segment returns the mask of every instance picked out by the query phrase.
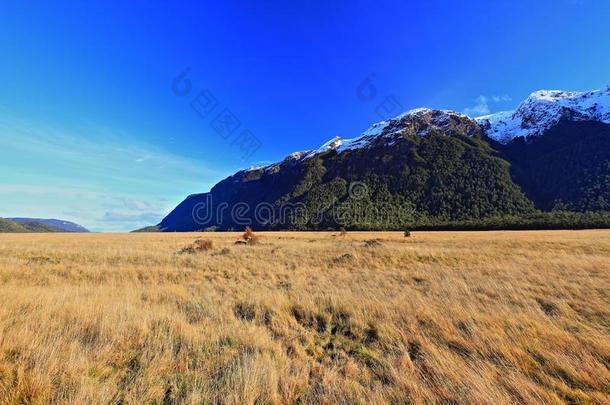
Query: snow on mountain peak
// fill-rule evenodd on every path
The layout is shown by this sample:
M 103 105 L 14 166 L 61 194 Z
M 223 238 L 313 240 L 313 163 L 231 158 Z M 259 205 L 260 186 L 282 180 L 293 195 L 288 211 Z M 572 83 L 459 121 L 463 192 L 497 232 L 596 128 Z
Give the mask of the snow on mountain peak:
M 308 159 L 322 153 L 334 150 L 338 153 L 348 150 L 360 149 L 369 147 L 372 143 L 380 140 L 389 146 L 393 145 L 406 129 L 412 130 L 420 136 L 425 137 L 434 129 L 442 131 L 448 130 L 454 120 L 466 119 L 471 120 L 468 116 L 449 110 L 434 110 L 427 108 L 418 108 L 403 113 L 395 117 L 375 123 L 359 136 L 351 139 L 346 139 L 336 136 L 315 150 L 295 152 L 289 155 L 280 162 L 265 166 L 252 167 L 244 172 L 264 170 L 269 171 L 277 167 L 283 162 L 296 161 Z M 413 122 L 420 123 L 414 126 Z
M 336 149 L 342 145 L 343 141 L 342 137 L 336 136 L 324 144 L 316 151 L 314 152 L 321 153 L 329 150 L 333 150 Z
M 513 138 L 536 136 L 541 134 L 564 118 L 568 118 L 575 121 L 598 121 L 610 124 L 610 85 L 603 89 L 586 92 L 570 92 L 558 90 L 541 90 L 532 93 L 519 105 L 515 111 L 503 112 L 475 118 L 478 123 L 483 127 L 489 137 L 501 143 L 509 143 Z
M 415 118 L 421 118 L 428 117 L 427 124 L 424 128 L 419 131 L 417 135 L 426 136 L 432 129 L 446 130 L 450 124 L 451 119 L 469 118 L 457 112 L 446 110 L 434 110 L 427 108 L 418 108 L 403 113 L 395 117 L 374 124 L 359 136 L 355 138 L 347 139 L 336 137 L 327 142 L 315 151 L 310 152 L 307 156 L 308 157 L 330 150 L 343 151 L 364 148 L 370 145 L 372 141 L 384 138 L 391 145 L 405 128 L 400 122 L 408 117 Z
M 576 92 L 568 92 L 560 90 L 540 90 L 532 93 L 529 97 L 535 99 L 549 101 L 556 101 L 562 99 L 572 98 L 580 94 Z
M 284 160 L 298 160 L 310 152 L 311 151 L 300 151 L 298 152 L 294 152 L 287 156 Z
M 540 90 L 532 93 L 513 111 L 507 111 L 474 118 L 489 137 L 501 143 L 508 143 L 514 138 L 540 135 L 563 118 L 579 121 L 597 121 L 610 124 L 610 84 L 603 89 L 586 92 L 571 92 L 559 90 Z M 472 119 L 463 114 L 448 110 L 434 110 L 427 108 L 418 108 L 403 113 L 393 118 L 375 123 L 358 137 L 347 139 L 336 136 L 317 149 L 291 153 L 281 162 L 261 167 L 256 167 L 245 171 L 262 170 L 271 170 L 277 167 L 283 162 L 298 161 L 310 158 L 333 149 L 338 153 L 348 150 L 367 148 L 373 143 L 381 141 L 388 145 L 393 145 L 406 131 L 424 137 L 435 130 L 451 133 L 457 127 L 466 133 L 476 133 L 478 127 L 472 123 Z

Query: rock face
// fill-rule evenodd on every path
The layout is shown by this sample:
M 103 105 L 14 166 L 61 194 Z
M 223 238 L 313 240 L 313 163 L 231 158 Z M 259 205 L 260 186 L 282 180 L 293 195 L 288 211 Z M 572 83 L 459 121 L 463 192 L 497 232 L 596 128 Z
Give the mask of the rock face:
M 361 135 L 353 139 L 334 138 L 317 149 L 293 153 L 280 162 L 239 172 L 220 182 L 208 193 L 191 195 L 171 212 L 159 225 L 161 231 L 193 231 L 212 227 L 219 230 L 242 229 L 248 224 L 258 229 L 323 229 L 347 226 L 353 229 L 403 229 L 405 224 L 414 223 L 478 219 L 504 215 L 525 215 L 539 209 L 610 210 L 610 129 L 607 103 L 610 89 L 586 93 L 536 92 L 523 102 L 516 111 L 473 119 L 453 111 L 422 109 L 413 110 L 389 120 L 375 124 Z

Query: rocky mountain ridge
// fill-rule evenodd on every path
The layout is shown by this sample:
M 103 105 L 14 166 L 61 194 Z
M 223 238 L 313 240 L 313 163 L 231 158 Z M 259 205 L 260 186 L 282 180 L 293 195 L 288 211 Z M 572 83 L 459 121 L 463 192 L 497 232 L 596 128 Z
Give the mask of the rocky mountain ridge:
M 325 229 L 343 225 L 357 229 L 397 229 L 406 224 L 480 220 L 493 217 L 530 215 L 535 212 L 561 209 L 572 211 L 610 211 L 610 122 L 608 111 L 610 88 L 584 93 L 541 91 L 533 93 L 514 112 L 474 118 L 448 110 L 415 109 L 373 125 L 359 136 L 351 139 L 334 138 L 317 149 L 292 153 L 280 162 L 240 171 L 217 184 L 210 192 L 189 196 L 158 225 L 161 231 L 184 231 L 208 228 L 238 229 L 245 224 L 264 229 Z M 261 220 L 254 210 L 265 203 L 275 220 L 286 205 L 305 207 L 306 216 L 282 221 Z M 240 205 L 251 210 L 238 219 L 232 214 L 219 217 L 208 212 L 222 206 L 230 211 Z M 377 212 L 380 203 L 394 208 L 392 213 L 385 212 L 386 219 L 363 217 L 356 211 Z M 363 186 L 355 207 L 352 189 L 355 183 Z M 337 220 L 337 211 L 343 212 L 346 221 Z M 201 215 L 202 206 L 207 213 Z

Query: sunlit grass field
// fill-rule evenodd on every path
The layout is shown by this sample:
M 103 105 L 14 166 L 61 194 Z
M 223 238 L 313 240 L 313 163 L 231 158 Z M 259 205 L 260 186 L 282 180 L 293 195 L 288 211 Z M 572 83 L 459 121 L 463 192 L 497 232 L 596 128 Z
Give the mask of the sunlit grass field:
M 238 233 L 158 234 L 0 234 L 0 403 L 225 403 L 229 404 L 352 403 L 610 403 L 610 231 L 550 231 L 546 232 L 415 232 L 407 239 L 400 233 L 262 233 L 256 245 L 235 245 Z M 198 239 L 212 240 L 212 248 L 203 252 L 180 252 Z

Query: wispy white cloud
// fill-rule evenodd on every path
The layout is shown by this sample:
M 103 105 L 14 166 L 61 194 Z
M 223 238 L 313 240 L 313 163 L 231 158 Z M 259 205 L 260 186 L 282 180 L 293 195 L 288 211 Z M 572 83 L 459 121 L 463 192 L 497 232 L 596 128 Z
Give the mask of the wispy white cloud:
M 499 96 L 495 95 L 491 96 L 480 95 L 475 99 L 475 103 L 473 106 L 465 108 L 463 111 L 464 114 L 473 117 L 487 115 L 491 113 L 490 104 L 495 104 L 510 101 L 512 100 L 510 96 L 506 95 Z
M 112 212 L 105 212 L 102 218 L 104 222 L 112 224 L 116 224 L 123 227 L 125 223 L 130 224 L 149 224 L 154 225 L 159 223 L 163 217 L 163 214 L 156 212 L 130 213 Z
M 501 96 L 492 96 L 491 98 L 493 102 L 497 103 L 499 102 L 512 101 L 512 98 L 508 95 L 503 95 Z
M 54 217 L 75 221 L 93 230 L 104 231 L 126 231 L 157 222 L 188 194 L 208 190 L 217 180 L 229 174 L 208 167 L 200 161 L 165 151 L 153 145 L 144 143 L 123 132 L 96 128 L 72 131 L 44 126 L 38 126 L 18 120 L 0 117 L 0 146 L 3 156 L 0 162 L 0 216 Z

